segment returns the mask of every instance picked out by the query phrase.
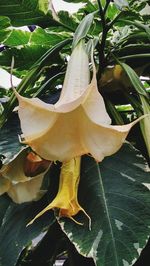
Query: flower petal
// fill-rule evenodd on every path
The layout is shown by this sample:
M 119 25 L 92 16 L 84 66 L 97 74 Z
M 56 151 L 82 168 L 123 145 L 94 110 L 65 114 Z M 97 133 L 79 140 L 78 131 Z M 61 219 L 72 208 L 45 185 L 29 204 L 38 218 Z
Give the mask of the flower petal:
M 58 106 L 69 103 L 79 98 L 85 91 L 86 90 L 89 83 L 90 72 L 89 71 L 89 63 L 88 56 L 85 50 L 85 45 L 83 40 L 79 42 L 79 43 L 73 51 L 72 53 L 68 64 L 64 82 L 60 98 L 56 105 L 57 106 Z
M 44 102 L 37 98 L 29 99 L 25 97 L 20 96 L 17 92 L 15 92 L 19 102 L 19 108 L 18 112 L 21 124 L 21 128 L 24 136 L 26 139 L 30 139 L 34 135 L 38 135 L 52 126 L 55 122 L 58 116 L 56 112 L 54 112 L 54 105 L 44 103 Z
M 82 134 L 80 134 L 80 128 L 82 125 L 82 120 L 80 119 L 82 116 L 78 107 L 76 110 L 68 113 L 62 114 L 59 115 L 59 117 L 53 127 L 48 130 L 49 131 L 43 132 L 43 135 L 39 136 L 28 141 L 28 145 L 32 147 L 32 149 L 36 151 L 42 158 L 53 161 L 57 160 L 62 161 L 67 161 L 75 157 L 88 152 L 84 146 L 82 146 Z
M 96 74 L 96 70 L 95 65 L 93 60 L 92 58 L 93 72 L 93 77 L 91 82 L 88 87 L 88 93 L 82 105 L 83 108 L 87 115 L 91 120 L 97 124 L 104 125 L 111 124 L 111 120 L 106 110 L 106 109 L 103 98 L 99 92 L 97 86 Z
M 97 161 L 101 161 L 103 160 L 105 156 L 109 156 L 113 154 L 119 150 L 133 125 L 135 124 L 145 116 L 143 116 L 131 123 L 126 125 L 120 126 L 105 126 L 107 125 L 102 126 L 97 124 L 95 124 L 88 120 L 88 118 L 81 120 L 85 122 L 82 124 L 83 132 L 82 138 L 84 139 L 84 144 L 89 152 Z
M 44 176 L 44 174 L 39 175 L 27 181 L 22 183 L 12 184 L 11 185 L 7 193 L 11 198 L 13 201 L 20 204 L 21 203 L 27 202 L 35 200 L 37 200 L 41 197 L 42 197 L 45 192 L 40 190 Z

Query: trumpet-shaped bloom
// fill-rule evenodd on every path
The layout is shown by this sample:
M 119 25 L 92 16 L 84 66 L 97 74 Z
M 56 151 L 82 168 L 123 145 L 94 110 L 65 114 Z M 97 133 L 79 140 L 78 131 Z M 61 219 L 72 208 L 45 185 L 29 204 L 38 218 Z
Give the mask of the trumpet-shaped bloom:
M 41 188 L 43 179 L 45 174 L 49 168 L 50 162 L 45 161 L 35 154 L 30 152 L 28 155 L 27 149 L 25 149 L 18 154 L 15 159 L 14 159 L 8 164 L 3 166 L 0 171 L 0 195 L 1 195 L 6 192 L 11 197 L 14 202 L 18 203 L 29 202 L 27 201 L 37 200 L 42 196 L 44 192 Z M 28 176 L 26 174 L 27 172 Z
M 49 160 L 69 161 L 71 159 L 84 154 L 90 154 L 98 161 L 102 161 L 105 156 L 111 155 L 119 149 L 123 143 L 129 131 L 135 122 L 121 126 L 114 126 L 110 125 L 111 121 L 107 113 L 105 106 L 104 101 L 97 88 L 96 73 L 94 62 L 93 63 L 93 77 L 90 83 L 89 63 L 88 56 L 85 50 L 85 45 L 83 41 L 80 41 L 73 51 L 69 61 L 63 86 L 60 98 L 55 105 L 45 103 L 37 98 L 29 99 L 21 96 L 16 92 L 19 103 L 19 111 L 18 109 L 24 139 L 24 143 L 28 144 L 33 150 L 43 158 Z
M 53 201 L 45 208 L 39 213 L 36 216 L 28 225 L 31 224 L 38 218 L 46 212 L 50 210 L 55 208 L 59 209 L 59 217 L 68 217 L 72 219 L 77 223 L 79 223 L 77 221 L 72 218 L 72 216 L 76 215 L 79 211 L 83 211 L 85 215 L 89 218 L 90 222 L 90 218 L 82 207 L 79 205 L 77 197 L 79 181 L 80 177 L 80 157 L 72 159 L 68 162 L 64 162 L 61 169 L 59 185 L 58 193 L 57 194 Z

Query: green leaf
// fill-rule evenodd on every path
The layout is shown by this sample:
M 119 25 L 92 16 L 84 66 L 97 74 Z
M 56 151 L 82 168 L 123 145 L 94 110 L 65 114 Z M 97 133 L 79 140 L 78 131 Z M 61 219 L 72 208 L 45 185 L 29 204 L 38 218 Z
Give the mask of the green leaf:
M 127 0 L 114 0 L 114 2 L 116 6 L 119 10 L 124 11 L 128 10 L 129 6 L 129 4 Z
M 139 94 L 143 95 L 148 98 L 149 98 L 144 86 L 140 80 L 140 79 L 134 70 L 128 65 L 124 63 L 122 63 L 119 61 L 118 61 L 119 63 L 122 67 L 128 76 L 130 80 L 131 83 L 135 89 Z
M 70 43 L 71 39 L 67 39 L 59 43 L 53 47 L 49 49 L 39 58 L 39 54 L 38 57 L 38 59 L 32 67 L 28 73 L 22 80 L 17 89 L 19 93 L 23 93 L 27 90 L 31 89 L 31 88 L 35 82 L 39 77 L 40 73 L 45 66 L 50 66 L 50 62 L 51 64 L 54 62 L 58 62 L 58 57 L 57 57 L 61 49 Z M 3 126 L 6 120 L 15 106 L 16 100 L 14 93 L 13 93 L 10 98 L 9 102 L 4 106 L 4 110 L 0 118 L 0 128 Z M 9 65 L 10 67 L 11 63 L 12 56 L 9 54 L 9 50 L 5 51 L 8 53 L 9 57 L 7 58 L 4 56 L 3 55 L 4 63 L 5 63 Z M 27 57 L 25 59 L 25 54 L 22 54 L 24 60 L 27 60 Z M 32 57 L 31 56 L 28 60 L 31 60 Z M 32 52 L 31 48 L 29 52 L 32 53 Z M 0 61 L 1 63 L 1 58 L 2 54 L 0 57 Z M 21 63 L 21 60 L 19 60 L 20 58 L 19 59 L 18 59 L 20 63 Z M 11 49 L 11 53 L 12 51 L 14 49 Z M 10 64 L 8 64 L 8 60 L 10 63 Z M 5 59 L 7 59 L 6 63 L 5 60 Z M 40 48 L 42 48 L 41 45 Z M 3 54 L 5 54 L 4 51 Z M 13 54 L 12 54 L 13 56 L 15 55 Z
M 46 16 L 45 13 L 45 5 L 41 5 L 41 0 L 28 0 L 24 1 L 16 0 L 7 0 L 5 1 L 0 1 L 0 16 L 6 16 L 10 19 L 11 23 L 13 26 L 36 25 L 47 26 L 51 24 L 55 24 L 54 20 L 53 20 L 51 15 L 49 12 Z
M 46 213 L 31 225 L 27 227 L 27 225 L 35 216 L 39 212 L 54 198 L 56 194 L 58 189 L 59 175 L 60 171 L 58 165 L 54 164 L 46 174 L 43 189 L 45 189 L 49 186 L 47 194 L 43 198 L 36 202 L 32 202 L 23 204 L 16 204 L 11 201 L 8 197 L 4 196 L 0 196 L 0 216 L 0 222 L 2 219 L 2 224 L 0 228 L 0 241 L 1 245 L 0 252 L 0 265 L 5 266 L 16 266 L 17 261 L 21 253 L 24 248 L 32 248 L 32 240 L 34 240 L 34 247 L 42 237 L 56 220 L 52 211 Z
M 52 32 L 48 32 L 45 30 L 41 28 L 39 28 L 37 29 L 33 32 L 31 36 L 30 43 L 38 45 L 47 46 L 49 46 L 50 49 L 50 46 L 53 46 L 65 39 L 66 39 L 66 36 L 58 33 Z
M 8 208 L 10 203 L 10 199 L 5 195 L 4 195 L 0 197 L 0 227 L 3 221 L 3 218 L 6 212 L 7 208 Z
M 82 163 L 81 174 L 81 178 L 79 190 L 79 202 L 91 218 L 91 232 L 88 227 L 88 223 L 86 216 L 83 220 L 84 215 L 79 214 L 74 218 L 80 222 L 84 221 L 84 225 L 78 225 L 66 218 L 60 220 L 60 224 L 63 230 L 75 246 L 80 254 L 93 258 L 97 266 L 117 266 L 132 265 L 139 256 L 138 251 L 144 247 L 146 243 L 150 233 L 149 229 L 150 225 L 150 176 L 146 169 L 147 165 L 142 155 L 129 144 L 125 144 L 115 155 L 105 158 L 99 165 L 95 160 L 90 157 L 84 157 Z
M 75 47 L 82 38 L 85 38 L 92 24 L 94 17 L 95 12 L 91 13 L 85 16 L 84 18 L 78 26 L 74 34 L 74 37 L 72 45 L 72 49 L 76 48 Z
M 59 19 L 60 23 L 59 25 L 61 26 L 61 24 L 64 28 L 63 31 L 66 30 L 70 30 L 68 31 L 74 32 L 77 26 L 77 24 L 73 16 L 68 13 L 70 12 L 64 11 L 59 11 L 58 14 Z
M 142 30 L 146 31 L 146 34 L 147 32 L 149 39 L 150 37 L 150 26 L 142 23 L 138 21 L 132 21 L 124 19 L 120 19 L 120 21 L 121 21 L 128 25 L 129 23 L 129 25 L 133 25 L 138 28 L 140 29 L 144 29 Z
M 0 129 L 0 155 L 4 156 L 3 163 L 10 163 L 8 162 L 14 158 L 14 157 L 23 147 L 19 141 L 18 134 L 22 133 L 21 132 L 20 129 L 20 125 L 18 116 L 15 114 L 13 114 L 4 126 L 4 127 Z
M 8 207 L 3 217 L 3 222 L 0 228 L 0 241 L 1 245 L 0 254 L 0 265 L 7 266 L 15 266 L 20 254 L 24 248 L 28 245 L 32 243 L 31 241 L 44 232 L 55 220 L 52 213 L 49 214 L 40 220 L 35 223 L 31 226 L 27 227 L 27 224 L 37 212 L 43 204 L 41 199 L 41 201 L 34 203 L 18 205 L 10 201 L 9 209 Z M 0 199 L 1 202 L 1 196 Z
M 10 47 L 24 45 L 28 43 L 29 41 L 29 40 L 31 33 L 26 31 L 18 30 L 12 30 L 7 38 L 7 40 L 6 38 L 3 42 L 4 44 L 9 46 Z
M 0 30 L 0 43 L 3 43 L 6 39 L 7 41 L 7 39 L 9 36 L 11 32 L 10 30 L 6 29 L 2 30 Z
M 44 11 L 44 14 L 47 14 L 49 9 L 49 1 L 47 0 L 39 0 L 39 11 L 40 9 L 43 13 Z
M 49 50 L 49 46 L 43 46 L 37 45 L 31 44 L 33 45 L 25 45 L 22 47 L 12 47 L 12 49 L 7 49 L 0 54 L 0 65 L 3 66 L 10 67 L 11 65 L 12 57 L 14 56 L 15 65 L 14 68 L 16 69 L 23 70 L 27 70 L 43 55 Z
M 9 18 L 4 16 L 0 16 L 0 30 L 4 29 L 10 26 L 11 26 L 10 21 L 10 19 Z

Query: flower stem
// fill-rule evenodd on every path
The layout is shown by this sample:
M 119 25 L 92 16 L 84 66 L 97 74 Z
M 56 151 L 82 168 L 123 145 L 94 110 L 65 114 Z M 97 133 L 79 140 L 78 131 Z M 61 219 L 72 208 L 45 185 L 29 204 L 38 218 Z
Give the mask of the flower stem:
M 99 64 L 98 77 L 100 78 L 101 75 L 104 68 L 106 64 L 106 60 L 104 51 L 106 40 L 108 29 L 106 22 L 105 15 L 105 14 L 106 11 L 109 3 L 107 1 L 107 4 L 105 6 L 105 12 L 104 11 L 103 6 L 102 8 L 101 1 L 99 0 L 97 0 L 99 8 L 99 12 L 101 20 L 102 26 L 102 37 L 101 41 L 98 45 L 99 55 Z
M 110 3 L 110 0 L 106 0 L 106 3 L 104 9 L 104 14 L 106 14 L 107 9 Z

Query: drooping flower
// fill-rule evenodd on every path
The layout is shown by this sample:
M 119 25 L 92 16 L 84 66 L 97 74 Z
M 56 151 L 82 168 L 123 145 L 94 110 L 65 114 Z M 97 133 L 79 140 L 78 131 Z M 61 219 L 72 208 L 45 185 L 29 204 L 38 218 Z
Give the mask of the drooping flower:
M 46 212 L 52 209 L 59 209 L 59 217 L 67 217 L 71 219 L 77 223 L 81 224 L 75 220 L 72 216 L 74 216 L 80 211 L 84 212 L 84 213 L 88 218 L 90 223 L 90 218 L 83 208 L 80 205 L 78 201 L 78 188 L 80 177 L 80 163 L 81 159 L 82 158 L 78 157 L 66 162 L 64 162 L 62 166 L 60 176 L 58 193 L 57 194 L 53 201 L 47 206 L 39 213 L 36 216 L 28 225 L 31 224 L 38 218 Z
M 41 188 L 43 180 L 45 174 L 49 168 L 50 164 L 51 163 L 47 161 L 42 159 L 38 156 L 32 152 L 28 153 L 27 149 L 24 149 L 18 154 L 16 156 L 13 160 L 6 165 L 3 165 L 3 166 L 0 171 L 0 195 L 1 195 L 6 192 L 11 197 L 14 202 L 18 203 L 29 202 L 27 201 L 37 200 L 46 192 L 42 190 L 41 189 Z
M 35 152 L 45 159 L 53 161 L 58 160 L 63 162 L 84 154 L 90 154 L 98 161 L 102 161 L 104 157 L 112 154 L 119 150 L 123 143 L 130 129 L 138 120 L 126 125 L 120 126 L 110 126 L 111 120 L 107 113 L 103 99 L 97 88 L 96 73 L 95 67 L 93 61 L 93 77 L 90 83 L 89 79 L 90 73 L 88 56 L 85 50 L 85 45 L 83 39 L 75 48 L 72 53 L 69 61 L 63 86 L 60 98 L 55 105 L 45 103 L 37 98 L 29 99 L 21 96 L 16 92 L 19 103 L 19 111 L 18 109 L 24 139 L 24 143 L 28 144 Z

